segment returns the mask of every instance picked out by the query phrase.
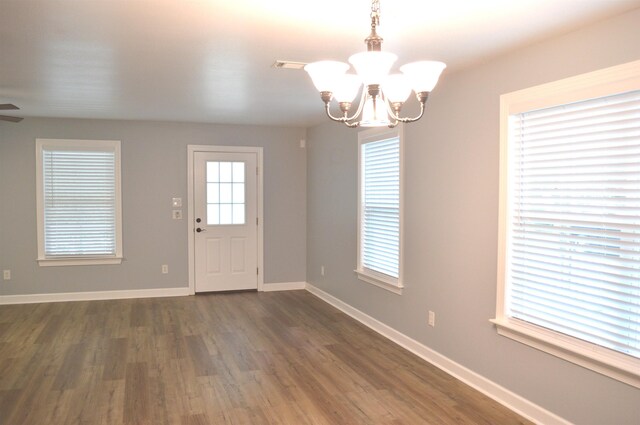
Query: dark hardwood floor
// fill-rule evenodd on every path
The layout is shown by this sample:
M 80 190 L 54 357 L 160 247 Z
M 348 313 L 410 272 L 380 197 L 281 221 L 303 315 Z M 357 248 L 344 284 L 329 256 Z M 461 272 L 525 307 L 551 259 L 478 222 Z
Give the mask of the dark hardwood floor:
M 134 424 L 138 425 L 263 424 L 509 424 L 529 423 L 519 416 L 372 331 L 305 291 L 214 294 L 189 297 L 0 306 L 0 425 Z

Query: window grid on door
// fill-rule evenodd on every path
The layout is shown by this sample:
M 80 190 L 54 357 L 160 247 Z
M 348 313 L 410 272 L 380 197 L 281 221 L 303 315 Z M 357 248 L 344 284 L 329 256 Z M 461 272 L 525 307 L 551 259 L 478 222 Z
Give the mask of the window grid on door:
M 245 181 L 246 167 L 244 162 L 216 161 L 207 161 L 206 168 L 207 193 L 206 197 L 207 207 L 207 225 L 240 225 L 245 224 L 246 219 L 245 192 Z

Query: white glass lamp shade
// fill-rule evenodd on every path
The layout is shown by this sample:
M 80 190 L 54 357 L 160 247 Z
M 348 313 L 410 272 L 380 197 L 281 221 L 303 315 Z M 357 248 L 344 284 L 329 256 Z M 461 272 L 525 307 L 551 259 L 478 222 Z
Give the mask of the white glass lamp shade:
M 349 61 L 354 67 L 357 73 L 360 77 L 364 85 L 377 84 L 382 84 L 394 62 L 398 59 L 394 53 L 379 51 L 368 51 L 355 54 L 350 57 Z
M 371 127 L 388 126 L 390 123 L 385 102 L 383 101 L 381 97 L 377 97 L 375 105 L 371 96 L 367 96 L 363 109 L 360 125 L 362 127 Z
M 407 64 L 399 68 L 401 72 L 408 77 L 411 86 L 416 93 L 425 92 L 431 92 L 435 86 L 438 80 L 440 75 L 446 66 L 443 62 L 435 61 L 420 61 Z
M 336 80 L 335 89 L 333 93 L 335 99 L 339 102 L 347 102 L 351 103 L 355 98 L 359 90 L 362 85 L 360 78 L 356 75 L 352 74 L 344 74 Z
M 349 68 L 349 64 L 336 61 L 318 61 L 306 65 L 304 69 L 310 76 L 316 88 L 320 92 L 333 92 L 335 88 L 337 80 L 342 77 Z
M 382 89 L 387 100 L 392 103 L 404 103 L 411 93 L 411 86 L 407 77 L 402 74 L 392 74 L 386 78 L 382 85 Z

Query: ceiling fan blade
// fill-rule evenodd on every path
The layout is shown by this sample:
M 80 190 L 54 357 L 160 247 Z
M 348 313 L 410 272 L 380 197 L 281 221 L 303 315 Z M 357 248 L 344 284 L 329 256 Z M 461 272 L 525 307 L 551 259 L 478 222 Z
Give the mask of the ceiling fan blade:
M 6 116 L 0 115 L 0 121 L 21 122 L 23 119 L 22 117 Z
M 0 104 L 0 110 L 17 110 L 20 108 L 12 104 Z

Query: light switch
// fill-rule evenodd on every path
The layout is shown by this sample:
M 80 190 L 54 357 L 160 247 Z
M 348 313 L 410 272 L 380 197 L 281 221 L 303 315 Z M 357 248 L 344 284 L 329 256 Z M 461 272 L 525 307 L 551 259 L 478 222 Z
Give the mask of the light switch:
M 180 198 L 172 198 L 172 207 L 177 208 L 182 207 L 182 199 Z
M 172 213 L 172 218 L 175 220 L 181 220 L 182 218 L 182 210 L 173 210 Z

